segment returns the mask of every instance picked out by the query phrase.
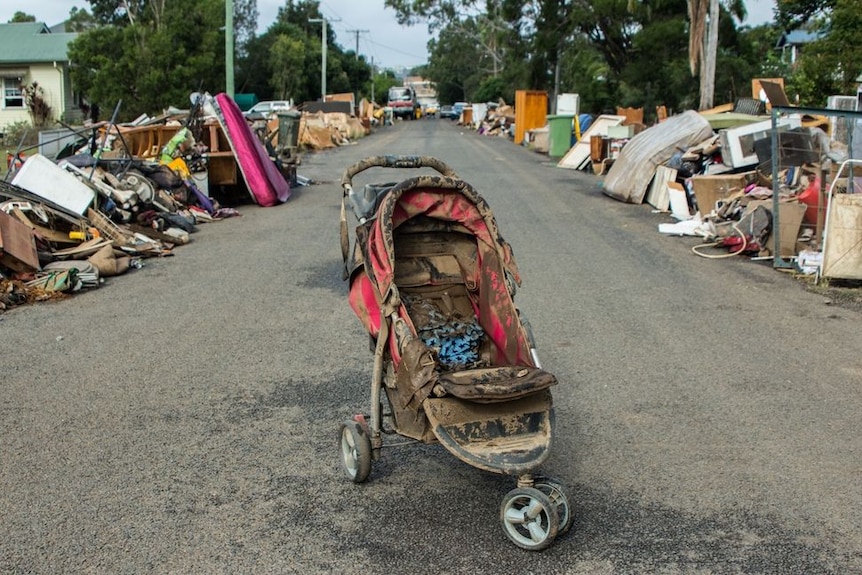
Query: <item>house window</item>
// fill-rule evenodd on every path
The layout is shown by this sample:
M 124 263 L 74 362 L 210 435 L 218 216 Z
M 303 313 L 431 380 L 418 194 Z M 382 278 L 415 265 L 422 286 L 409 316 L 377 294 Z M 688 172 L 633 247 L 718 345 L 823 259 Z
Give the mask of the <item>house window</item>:
M 19 78 L 2 78 L 3 98 L 3 108 L 24 108 L 24 101 L 22 88 Z

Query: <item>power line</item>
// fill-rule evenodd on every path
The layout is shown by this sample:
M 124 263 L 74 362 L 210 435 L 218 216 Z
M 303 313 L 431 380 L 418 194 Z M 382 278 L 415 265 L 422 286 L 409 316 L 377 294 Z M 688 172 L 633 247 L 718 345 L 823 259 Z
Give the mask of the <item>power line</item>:
M 421 60 L 427 60 L 427 56 L 421 56 L 403 51 L 397 48 L 392 47 L 369 39 L 368 42 L 375 45 L 397 53 L 414 58 Z

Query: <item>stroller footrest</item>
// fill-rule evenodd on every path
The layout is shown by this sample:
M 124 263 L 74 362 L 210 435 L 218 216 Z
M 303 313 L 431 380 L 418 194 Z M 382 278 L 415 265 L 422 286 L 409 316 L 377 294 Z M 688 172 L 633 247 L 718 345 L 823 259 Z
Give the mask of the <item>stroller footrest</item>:
M 555 376 L 538 368 L 518 366 L 499 367 L 468 370 L 446 373 L 439 376 L 437 382 L 448 394 L 458 398 L 483 403 L 506 401 L 521 397 L 549 388 L 557 383 Z
M 441 398 L 428 398 L 423 403 L 424 410 L 435 436 L 446 449 L 464 462 L 481 469 L 497 473 L 516 474 L 526 473 L 536 468 L 547 458 L 551 440 L 552 422 L 551 395 L 549 391 L 541 391 L 524 397 L 506 402 L 482 404 L 449 397 Z

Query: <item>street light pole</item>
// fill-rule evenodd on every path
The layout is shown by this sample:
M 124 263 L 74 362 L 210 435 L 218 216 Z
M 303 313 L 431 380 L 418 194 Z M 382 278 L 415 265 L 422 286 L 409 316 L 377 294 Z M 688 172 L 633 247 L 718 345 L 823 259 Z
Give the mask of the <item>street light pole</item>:
M 327 20 L 323 17 L 318 19 L 309 19 L 309 23 L 322 23 L 322 61 L 321 84 L 321 102 L 325 102 L 326 90 L 326 77 L 327 55 Z

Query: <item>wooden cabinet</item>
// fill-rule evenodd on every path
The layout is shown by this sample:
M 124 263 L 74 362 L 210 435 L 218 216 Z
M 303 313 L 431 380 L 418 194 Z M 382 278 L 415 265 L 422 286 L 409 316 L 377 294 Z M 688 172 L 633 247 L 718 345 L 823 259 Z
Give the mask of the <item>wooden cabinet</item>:
M 207 146 L 206 156 L 208 167 L 208 178 L 210 186 L 224 185 L 233 185 L 238 183 L 238 171 L 234 155 L 225 134 L 217 122 L 208 122 L 204 125 L 201 138 L 203 144 Z M 178 125 L 158 124 L 159 125 L 128 127 L 117 127 L 131 156 L 138 159 L 157 161 L 161 150 L 182 127 Z

